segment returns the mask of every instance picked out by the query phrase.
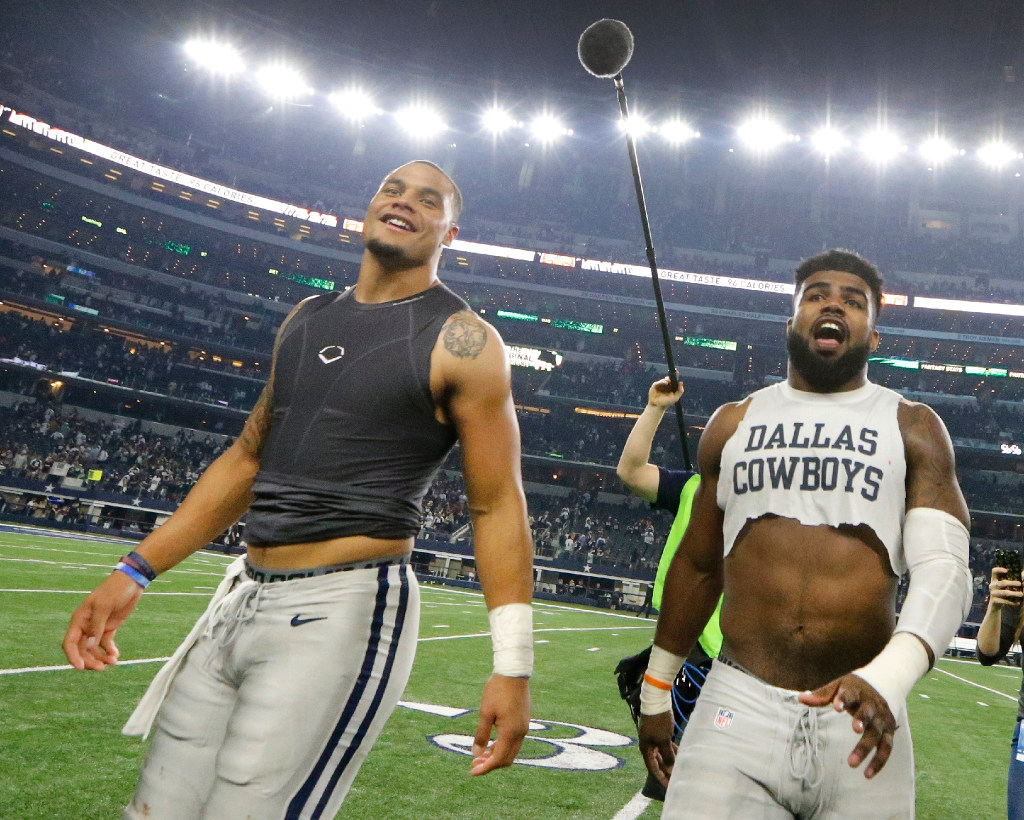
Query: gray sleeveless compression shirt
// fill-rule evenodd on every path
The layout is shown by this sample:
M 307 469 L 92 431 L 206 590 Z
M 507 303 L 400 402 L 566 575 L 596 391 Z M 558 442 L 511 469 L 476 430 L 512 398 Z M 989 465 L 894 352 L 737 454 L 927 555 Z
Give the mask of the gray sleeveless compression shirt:
M 469 305 L 441 284 L 410 297 L 380 304 L 357 303 L 353 292 L 318 296 L 302 308 L 285 328 L 278 350 L 273 393 L 273 419 L 253 488 L 253 500 L 246 518 L 246 540 L 252 545 L 269 546 L 357 535 L 400 539 L 417 533 L 420 524 L 421 502 L 438 469 L 457 438 L 453 427 L 437 422 L 429 384 L 430 356 L 444 321 Z

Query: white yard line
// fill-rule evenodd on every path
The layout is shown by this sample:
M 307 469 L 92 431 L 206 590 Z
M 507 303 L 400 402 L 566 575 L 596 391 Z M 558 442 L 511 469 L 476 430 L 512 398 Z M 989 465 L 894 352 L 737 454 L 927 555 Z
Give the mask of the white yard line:
M 109 558 L 110 552 L 92 552 L 79 549 L 63 549 L 52 547 L 43 547 L 34 545 L 13 543 L 0 541 L 0 548 L 41 552 L 58 553 L 68 553 L 77 556 L 96 556 Z
M 553 603 L 546 601 L 534 601 L 533 606 L 538 609 L 595 614 L 607 617 L 637 621 L 641 624 L 646 624 L 646 628 L 654 628 L 656 621 L 646 619 L 637 619 L 636 615 Z M 465 596 L 483 599 L 482 592 L 423 585 L 422 592 Z M 0 555 L 0 561 L 35 563 L 50 565 L 69 566 L 67 561 L 26 558 L 11 558 Z M 194 569 L 171 569 L 166 572 L 199 575 L 218 575 L 221 573 L 212 573 Z M 195 555 L 231 561 L 235 556 L 226 556 L 220 553 L 201 551 Z M 110 569 L 108 564 L 80 563 L 75 567 Z M 40 550 L 52 550 L 50 548 L 0 544 L 14 548 L 26 548 Z M 52 549 L 55 552 L 64 552 L 64 550 Z M 437 604 L 442 605 L 446 603 L 438 600 Z
M 0 669 L 0 675 L 20 674 L 34 672 L 70 670 L 74 668 L 69 664 L 62 665 L 39 667 L 30 667 L 7 669 Z M 450 635 L 418 638 L 418 642 L 427 642 L 471 638 L 480 638 L 491 637 L 489 632 L 460 635 Z M 604 631 L 616 629 L 622 629 L 622 627 L 608 627 L 576 628 L 565 627 L 561 628 L 538 629 L 534 632 L 581 632 Z M 168 657 L 157 657 L 131 660 L 119 660 L 117 665 L 125 665 L 149 663 L 166 661 Z M 177 594 L 194 594 L 192 593 L 161 593 L 166 595 Z
M 471 602 L 463 601 L 432 601 L 429 603 L 433 606 L 465 607 L 463 606 L 483 606 L 485 602 L 481 601 L 475 601 Z
M 74 668 L 69 664 L 64 665 L 50 666 L 29 667 L 14 669 L 0 669 L 0 675 L 11 675 L 38 672 L 72 670 Z M 128 660 L 119 660 L 117 665 L 134 665 L 161 662 L 166 662 L 169 658 L 170 657 L 162 657 Z
M 933 671 L 939 672 L 962 682 L 999 696 L 1003 697 L 1015 702 L 1018 700 L 1017 695 L 1011 695 L 995 690 L 983 685 L 959 676 L 945 670 L 941 669 L 936 666 Z
M 641 792 L 637 792 L 624 807 L 615 814 L 612 820 L 637 820 L 651 802 L 651 799 L 643 796 Z
M 76 555 L 91 555 L 109 558 L 110 553 L 85 551 L 80 549 L 64 549 L 55 547 L 16 543 L 11 542 L 0 539 L 0 547 L 15 550 L 22 550 L 61 553 L 70 553 Z M 234 560 L 235 556 L 208 550 L 200 550 L 192 555 L 199 557 L 221 559 L 227 562 Z M 108 543 L 116 543 L 120 545 L 137 544 L 139 542 L 104 542 Z
M 101 564 L 97 563 L 76 563 L 72 564 L 64 560 L 50 560 L 38 558 L 14 558 L 0 555 L 0 562 L 29 563 L 46 565 L 72 569 L 100 569 L 110 572 L 112 568 L 109 561 Z M 186 569 L 171 569 L 162 574 L 176 574 L 197 575 L 217 577 L 223 577 L 223 571 L 219 568 L 215 571 L 206 572 L 198 569 Z
M 0 593 L 37 593 L 87 595 L 93 590 L 68 590 L 46 589 L 19 589 L 10 588 L 6 589 L 0 589 Z M 182 596 L 211 597 L 212 587 L 210 591 L 198 592 L 164 592 L 152 590 L 147 591 L 147 597 L 158 596 Z
M 563 627 L 556 628 L 537 628 L 533 630 L 535 634 L 543 632 L 582 632 L 605 631 L 616 631 L 636 629 L 644 629 L 644 627 L 589 627 L 585 628 Z M 491 637 L 489 632 L 456 635 L 448 635 L 424 638 L 422 637 L 417 640 L 420 642 L 472 638 Z
M 627 614 L 597 609 L 587 609 L 580 607 L 558 604 L 546 601 L 539 601 L 535 600 L 532 605 L 536 608 L 542 608 L 601 615 L 606 617 L 621 618 L 632 620 L 638 620 L 636 614 Z M 484 597 L 481 592 L 421 585 L 422 592 L 440 592 L 478 597 Z M 641 623 L 647 623 L 651 629 L 656 625 L 656 621 L 652 619 L 639 619 Z
M 79 532 L 24 525 L 5 524 L 0 525 L 0 532 L 11 534 L 35 537 L 39 536 L 60 539 L 122 544 L 138 544 L 139 540 L 113 536 L 108 534 L 85 533 Z

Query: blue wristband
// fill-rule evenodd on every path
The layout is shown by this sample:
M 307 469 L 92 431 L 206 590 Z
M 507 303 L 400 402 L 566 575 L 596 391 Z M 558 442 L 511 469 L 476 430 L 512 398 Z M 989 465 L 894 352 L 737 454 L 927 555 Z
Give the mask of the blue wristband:
M 119 571 L 125 574 L 133 580 L 144 590 L 149 585 L 150 581 L 133 567 L 123 562 L 119 562 L 115 567 L 115 571 Z
M 126 563 L 134 568 L 142 574 L 150 581 L 155 580 L 157 574 L 148 561 L 135 551 L 131 551 L 125 556 L 121 558 L 122 562 Z

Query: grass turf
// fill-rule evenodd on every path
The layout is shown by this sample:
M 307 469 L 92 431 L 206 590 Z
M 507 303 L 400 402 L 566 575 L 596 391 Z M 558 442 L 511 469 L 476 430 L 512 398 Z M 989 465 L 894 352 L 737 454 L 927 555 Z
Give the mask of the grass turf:
M 473 736 L 480 690 L 491 666 L 484 603 L 478 595 L 424 584 L 422 621 L 416 664 L 403 700 L 470 710 L 454 718 L 410 708 L 397 708 L 363 767 L 338 818 L 357 820 L 367 817 L 538 820 L 554 818 L 612 818 L 633 798 L 643 782 L 644 770 L 635 746 L 580 745 L 581 726 L 612 733 L 595 741 L 625 742 L 615 737 L 636 738 L 627 710 L 618 696 L 612 670 L 618 659 L 642 649 L 652 637 L 653 622 L 599 610 L 538 603 L 535 611 L 536 667 L 532 688 L 534 726 L 522 752 L 523 764 L 480 778 L 468 777 L 469 757 L 430 741 L 435 736 Z M 60 666 L 0 675 L 0 818 L 15 820 L 105 820 L 116 817 L 130 796 L 146 744 L 120 735 L 120 728 L 159 666 L 157 662 L 121 665 L 100 675 L 67 669 L 59 646 L 71 611 L 128 547 L 112 542 L 0 532 L 0 605 L 8 628 L 0 637 L 4 671 Z M 1005 817 L 1005 778 L 1020 670 L 945 659 L 915 687 L 908 704 L 915 742 L 919 820 Z M 123 659 L 161 658 L 170 654 L 202 610 L 229 559 L 199 553 L 155 582 L 117 638 Z M 558 753 L 572 765 L 608 766 L 599 770 L 549 768 Z M 660 803 L 632 816 L 647 820 L 660 814 Z

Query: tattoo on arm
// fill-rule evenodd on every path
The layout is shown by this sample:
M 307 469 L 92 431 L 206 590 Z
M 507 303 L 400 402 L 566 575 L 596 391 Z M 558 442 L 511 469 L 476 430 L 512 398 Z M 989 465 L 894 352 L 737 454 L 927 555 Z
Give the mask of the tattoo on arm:
M 458 358 L 476 358 L 484 349 L 487 339 L 486 329 L 482 323 L 473 316 L 460 313 L 452 317 L 445 327 L 443 335 L 443 342 L 445 349 Z
M 308 297 L 295 306 L 278 329 L 273 348 L 271 374 L 245 423 L 238 440 L 248 453 L 258 459 L 261 455 L 269 436 L 274 410 L 274 385 L 278 353 L 285 334 L 285 330 L 303 307 L 318 297 Z
M 264 388 L 244 425 L 240 440 L 246 450 L 258 458 L 261 454 L 267 440 L 273 415 L 273 380 L 271 379 Z

